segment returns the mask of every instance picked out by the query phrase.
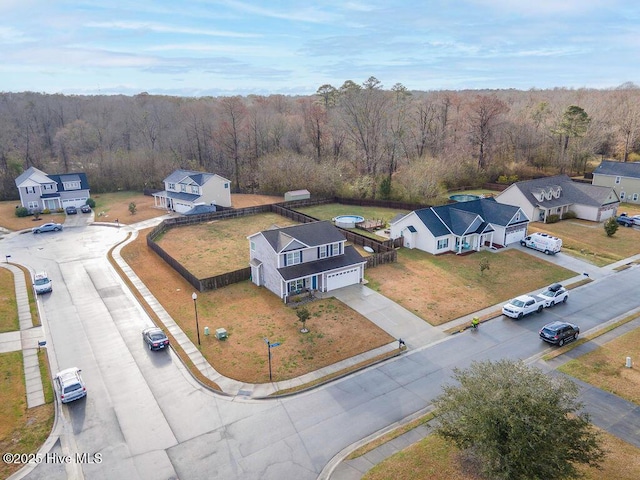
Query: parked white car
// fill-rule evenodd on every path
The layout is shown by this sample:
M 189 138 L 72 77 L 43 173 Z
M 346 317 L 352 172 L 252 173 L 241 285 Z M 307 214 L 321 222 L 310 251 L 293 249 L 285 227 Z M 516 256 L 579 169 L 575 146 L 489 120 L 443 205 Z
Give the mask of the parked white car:
M 522 295 L 511 300 L 502 307 L 502 313 L 506 316 L 519 319 L 528 314 L 535 312 L 540 313 L 543 309 L 545 307 L 546 299 L 538 296 Z
M 34 277 L 33 287 L 36 294 L 40 294 L 52 292 L 52 282 L 45 271 L 42 271 L 35 274 Z
M 540 296 L 546 299 L 545 307 L 551 307 L 558 303 L 563 303 L 567 301 L 569 294 L 566 288 L 564 288 L 560 283 L 555 283 L 546 288 L 544 291 L 540 293 Z
M 81 370 L 75 367 L 73 367 L 61 371 L 55 376 L 55 381 L 61 403 L 67 403 L 81 398 L 87 395 L 86 387 L 80 374 Z

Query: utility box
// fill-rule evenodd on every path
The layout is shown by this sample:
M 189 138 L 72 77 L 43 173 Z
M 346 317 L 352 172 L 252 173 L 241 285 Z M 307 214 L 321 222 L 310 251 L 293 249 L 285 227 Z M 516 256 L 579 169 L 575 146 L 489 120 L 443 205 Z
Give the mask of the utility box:
M 310 193 L 308 190 L 304 189 L 305 190 L 301 190 L 289 191 L 285 193 L 284 198 L 285 202 L 289 201 L 310 199 Z
M 217 330 L 216 328 L 216 337 L 218 340 L 222 340 L 227 339 L 228 335 L 226 329 L 222 328 L 218 328 Z

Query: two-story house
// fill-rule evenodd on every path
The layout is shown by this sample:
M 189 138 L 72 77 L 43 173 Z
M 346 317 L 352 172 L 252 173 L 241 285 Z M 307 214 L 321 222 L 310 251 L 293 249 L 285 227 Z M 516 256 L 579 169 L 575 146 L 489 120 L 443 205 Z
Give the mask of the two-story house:
M 248 237 L 250 244 L 250 257 L 251 279 L 257 286 L 264 286 L 286 302 L 288 296 L 307 291 L 319 291 L 326 292 L 342 287 L 363 282 L 366 261 L 353 246 L 346 245 L 346 240 L 340 230 L 327 221 L 318 221 L 295 226 L 262 231 Z
M 603 160 L 599 166 L 594 170 L 592 184 L 598 186 L 610 187 L 614 189 L 621 201 L 638 204 L 640 201 L 640 162 L 623 162 Z
M 216 174 L 184 170 L 176 170 L 164 179 L 165 190 L 154 193 L 154 206 L 184 214 L 200 205 L 231 207 L 231 181 Z
M 80 207 L 85 204 L 90 197 L 90 191 L 88 181 L 85 173 L 74 173 L 50 175 L 32 166 L 16 178 L 15 182 L 19 192 L 21 205 L 31 212 L 47 210 L 53 211 L 71 206 Z

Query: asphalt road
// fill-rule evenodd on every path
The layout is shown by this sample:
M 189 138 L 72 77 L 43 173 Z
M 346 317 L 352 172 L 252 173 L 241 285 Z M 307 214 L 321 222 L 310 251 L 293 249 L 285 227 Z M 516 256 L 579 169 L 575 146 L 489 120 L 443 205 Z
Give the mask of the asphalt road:
M 81 214 L 61 233 L 14 235 L 4 239 L 1 247 L 13 256 L 11 260 L 37 270 L 46 269 L 55 283 L 53 293 L 42 299 L 53 371 L 75 365 L 81 368 L 89 391 L 87 398 L 61 407 L 59 439 L 50 452 L 58 454 L 101 454 L 100 463 L 41 463 L 26 478 L 149 479 L 315 479 L 330 460 L 345 447 L 428 406 L 439 393 L 455 367 L 466 368 L 473 360 L 529 359 L 551 348 L 537 338 L 539 327 L 552 320 L 563 319 L 579 324 L 583 333 L 605 321 L 638 307 L 637 286 L 640 280 L 640 271 L 637 266 L 573 290 L 568 302 L 516 321 L 502 317 L 483 324 L 478 332 L 464 332 L 317 389 L 293 397 L 263 401 L 219 396 L 205 389 L 194 380 L 171 351 L 148 352 L 139 332 L 151 322 L 105 259 L 108 248 L 125 238 L 125 229 L 85 225 Z

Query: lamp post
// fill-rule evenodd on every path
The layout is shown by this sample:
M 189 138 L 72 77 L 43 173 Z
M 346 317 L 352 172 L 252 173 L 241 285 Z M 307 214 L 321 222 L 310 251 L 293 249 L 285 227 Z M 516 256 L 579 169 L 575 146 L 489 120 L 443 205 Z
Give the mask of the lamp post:
M 199 347 L 201 345 L 200 338 L 199 326 L 198 321 L 197 300 L 197 295 L 194 291 L 192 294 L 192 298 L 194 302 L 195 318 L 196 322 L 197 334 L 198 343 Z

